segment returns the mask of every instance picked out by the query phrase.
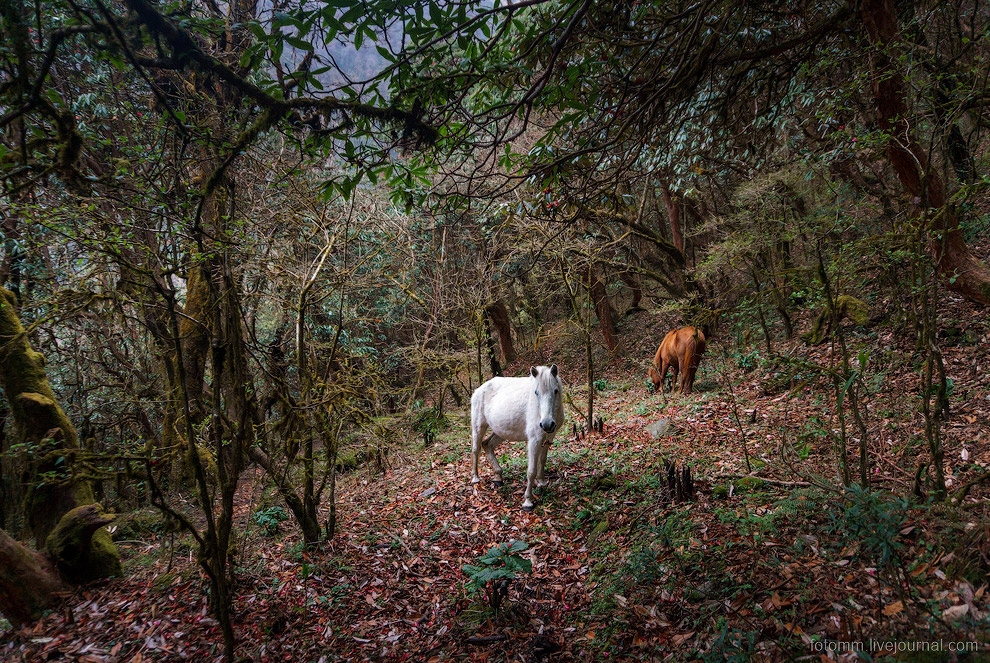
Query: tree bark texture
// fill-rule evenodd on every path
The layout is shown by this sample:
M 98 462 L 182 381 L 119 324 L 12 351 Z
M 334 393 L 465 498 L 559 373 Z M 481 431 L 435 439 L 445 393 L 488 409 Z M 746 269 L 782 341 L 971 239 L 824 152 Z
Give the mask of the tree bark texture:
M 207 324 L 207 313 L 211 300 L 209 278 L 204 265 L 197 264 L 190 267 L 188 275 L 186 304 L 183 310 L 183 315 L 179 320 L 179 342 L 182 347 L 181 358 L 183 365 L 185 380 L 185 387 L 189 400 L 192 423 L 197 426 L 205 415 L 205 406 L 203 402 L 207 359 L 210 346 L 210 331 Z M 211 206 L 215 202 L 211 199 Z
M 929 166 L 929 160 L 912 130 L 905 95 L 905 80 L 897 65 L 897 60 L 889 51 L 901 36 L 892 0 L 864 0 L 861 6 L 861 19 L 874 48 L 870 56 L 873 75 L 873 92 L 879 127 L 891 135 L 887 146 L 888 157 L 901 184 L 915 199 L 916 215 L 925 216 L 926 229 L 932 234 L 931 247 L 940 273 L 949 280 L 949 288 L 975 302 L 990 304 L 990 270 L 974 256 L 966 245 L 959 224 L 959 217 L 952 205 L 947 203 L 945 186 L 939 173 Z
M 630 289 L 632 296 L 632 300 L 629 307 L 625 313 L 626 315 L 643 310 L 641 305 L 643 294 L 643 288 L 640 279 L 634 274 L 630 272 L 624 272 L 619 275 L 623 283 Z

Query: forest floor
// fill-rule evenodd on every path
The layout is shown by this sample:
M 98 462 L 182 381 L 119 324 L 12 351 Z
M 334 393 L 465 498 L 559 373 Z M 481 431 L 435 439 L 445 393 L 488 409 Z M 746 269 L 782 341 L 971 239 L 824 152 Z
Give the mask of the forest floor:
M 451 425 L 429 447 L 405 431 L 379 472 L 368 465 L 342 476 L 338 486 L 338 534 L 317 551 L 304 552 L 289 520 L 269 536 L 253 514 L 269 513 L 276 502 L 259 474 L 249 473 L 237 501 L 242 514 L 237 543 L 236 632 L 244 661 L 419 661 L 822 660 L 988 661 L 990 520 L 987 484 L 976 484 L 958 504 L 934 504 L 915 497 L 915 470 L 928 453 L 919 394 L 919 368 L 912 341 L 885 329 L 847 330 L 853 353 L 870 352 L 856 395 L 869 433 L 867 474 L 876 491 L 838 490 L 836 391 L 815 365 L 835 366 L 835 347 L 806 348 L 799 342 L 739 352 L 725 339 L 711 342 L 692 396 L 649 394 L 643 384 L 658 318 L 644 312 L 624 320 L 627 356 L 599 363 L 596 412 L 605 420 L 603 433 L 571 434 L 587 396 L 581 356 L 566 331 L 511 367 L 507 374 L 523 374 L 529 363 L 557 362 L 570 392 L 567 423 L 548 454 L 549 483 L 531 514 L 520 510 L 526 467 L 521 444 L 502 445 L 506 484 L 496 488 L 484 459 L 481 485 L 470 485 L 468 417 L 463 410 L 447 412 Z M 221 637 L 206 608 L 205 582 L 188 539 L 149 530 L 122 541 L 126 577 L 81 588 L 57 611 L 26 629 L 0 631 L 0 660 L 104 662 L 219 660 Z M 983 475 L 990 464 L 990 328 L 985 313 L 951 302 L 957 336 L 943 354 L 952 389 L 948 419 L 941 424 L 950 492 Z M 533 570 L 513 581 L 498 615 L 486 607 L 484 595 L 469 593 L 463 568 L 497 545 L 522 540 Z M 694 497 L 678 503 L 667 489 L 666 459 L 693 468 Z M 850 471 L 859 478 L 858 435 L 847 419 Z M 657 437 L 647 429 L 661 421 Z

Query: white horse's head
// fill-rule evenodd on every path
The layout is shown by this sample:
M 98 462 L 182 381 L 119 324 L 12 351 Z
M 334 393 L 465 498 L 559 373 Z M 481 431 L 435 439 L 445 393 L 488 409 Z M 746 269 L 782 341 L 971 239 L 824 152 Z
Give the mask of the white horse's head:
M 559 423 L 555 419 L 555 414 L 561 411 L 561 385 L 557 378 L 559 368 L 555 364 L 549 367 L 543 366 L 531 367 L 531 376 L 534 382 L 534 391 L 539 408 L 540 420 L 540 427 L 547 433 L 553 433 Z

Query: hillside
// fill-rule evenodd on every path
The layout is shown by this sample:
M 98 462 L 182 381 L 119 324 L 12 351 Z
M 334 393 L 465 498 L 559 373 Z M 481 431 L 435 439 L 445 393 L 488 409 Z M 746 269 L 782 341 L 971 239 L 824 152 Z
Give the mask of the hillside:
M 236 632 L 245 661 L 389 661 L 811 660 L 831 650 L 831 660 L 856 660 L 834 649 L 865 642 L 876 658 L 880 641 L 902 649 L 897 660 L 987 660 L 985 652 L 957 657 L 945 650 L 922 657 L 908 648 L 961 642 L 986 644 L 988 605 L 986 590 L 990 536 L 985 484 L 975 486 L 958 506 L 911 501 L 922 423 L 914 405 L 917 380 L 909 349 L 887 327 L 848 328 L 851 343 L 885 360 L 870 367 L 875 391 L 864 397 L 871 434 L 871 483 L 884 491 L 842 494 L 837 488 L 835 456 L 823 431 L 831 401 L 827 385 L 794 377 L 795 390 L 779 381 L 781 362 L 754 349 L 736 349 L 724 335 L 711 342 L 691 397 L 646 393 L 643 352 L 613 359 L 600 377 L 597 396 L 605 432 L 573 437 L 570 420 L 548 455 L 549 483 L 532 514 L 519 509 L 526 468 L 520 445 L 505 449 L 506 486 L 494 488 L 484 459 L 481 485 L 469 484 L 467 412 L 449 410 L 450 425 L 430 447 L 396 422 L 394 443 L 379 473 L 371 463 L 340 477 L 337 536 L 316 551 L 304 553 L 289 521 L 266 537 L 256 513 L 271 513 L 272 497 L 257 473 L 249 473 L 237 497 L 241 531 L 236 546 Z M 167 535 L 153 517 L 121 538 L 127 577 L 84 587 L 36 626 L 0 634 L 3 661 L 166 661 L 219 659 L 219 639 L 189 539 Z M 959 322 L 960 342 L 944 352 L 954 389 L 944 433 L 950 490 L 980 476 L 990 462 L 988 321 L 982 312 L 949 298 L 941 304 Z M 512 582 L 499 615 L 487 610 L 482 596 L 467 593 L 464 567 L 498 544 L 524 540 L 533 571 Z M 510 367 L 516 375 L 543 358 L 559 361 L 572 401 L 582 403 L 580 352 L 568 345 L 547 345 Z M 664 458 L 692 467 L 695 498 L 675 504 L 667 492 Z M 627 348 L 653 345 L 659 316 L 643 312 L 622 322 Z M 829 348 L 778 344 L 780 354 L 823 363 Z M 646 429 L 661 419 L 672 426 L 657 440 Z

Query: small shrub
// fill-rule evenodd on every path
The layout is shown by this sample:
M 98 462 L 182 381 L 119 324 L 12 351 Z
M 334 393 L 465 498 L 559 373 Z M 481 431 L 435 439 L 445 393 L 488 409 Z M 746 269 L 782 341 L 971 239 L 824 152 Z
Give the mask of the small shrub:
M 253 515 L 254 522 L 261 527 L 267 537 L 275 536 L 278 532 L 280 523 L 288 519 L 288 515 L 282 506 L 275 506 L 255 512 Z
M 738 352 L 734 353 L 734 358 L 738 367 L 746 372 L 750 372 L 759 366 L 761 359 L 761 355 L 758 350 L 754 350 L 748 353 L 744 353 Z
M 859 542 L 862 554 L 879 568 L 889 568 L 899 565 L 899 554 L 904 545 L 898 539 L 907 519 L 907 513 L 910 503 L 907 499 L 897 498 L 881 491 L 872 490 L 858 485 L 853 485 L 848 489 L 842 510 L 833 516 L 832 530 L 851 540 Z
M 438 407 L 421 408 L 413 419 L 412 426 L 413 430 L 421 434 L 426 445 L 432 444 L 435 440 L 437 435 L 449 427 L 449 421 L 446 416 L 441 413 Z
M 596 391 L 603 392 L 609 390 L 609 385 L 607 380 L 602 378 L 594 380 L 593 385 Z
M 468 588 L 474 593 L 483 592 L 489 609 L 496 615 L 508 594 L 508 588 L 519 572 L 532 574 L 532 562 L 516 554 L 529 548 L 525 542 L 516 540 L 509 543 L 499 544 L 480 557 L 477 565 L 464 565 L 462 569 L 469 579 Z

